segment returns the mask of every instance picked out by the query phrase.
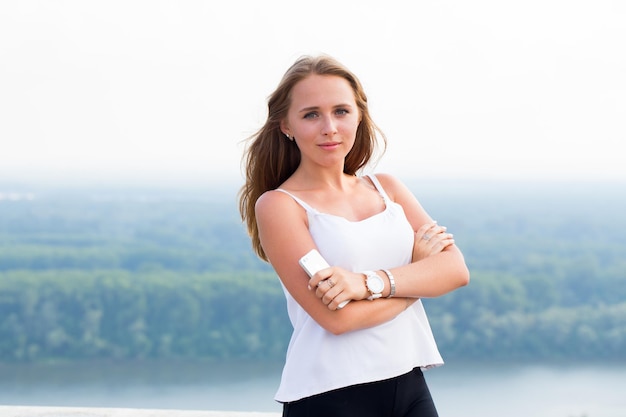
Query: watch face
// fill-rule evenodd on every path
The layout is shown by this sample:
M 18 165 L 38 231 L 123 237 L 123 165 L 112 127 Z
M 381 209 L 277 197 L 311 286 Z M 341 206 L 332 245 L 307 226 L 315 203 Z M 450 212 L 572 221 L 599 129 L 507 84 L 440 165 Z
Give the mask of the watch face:
M 384 283 L 381 277 L 376 274 L 371 274 L 373 275 L 369 275 L 367 281 L 367 285 L 369 289 L 372 293 L 380 293 L 383 291 L 384 287 Z

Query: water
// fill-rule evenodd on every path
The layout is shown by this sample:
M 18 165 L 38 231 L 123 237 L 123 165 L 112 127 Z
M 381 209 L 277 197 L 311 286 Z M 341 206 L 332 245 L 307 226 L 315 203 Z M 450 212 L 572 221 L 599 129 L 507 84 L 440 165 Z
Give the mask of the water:
M 542 364 L 493 364 L 485 366 L 448 363 L 442 368 L 428 371 L 426 375 L 441 416 L 456 417 L 466 416 L 549 417 L 626 417 L 626 364 L 605 364 L 601 365 L 571 364 L 546 365 Z
M 32 365 L 0 365 L 0 405 L 29 405 L 148 408 L 278 412 L 281 408 L 272 399 L 280 378 L 281 363 L 211 362 L 155 362 L 144 361 L 140 362 L 94 362 L 77 364 Z M 552 364 L 460 364 L 449 362 L 443 367 L 431 370 L 425 373 L 441 417 L 519 417 L 626 417 L 626 364 Z
M 217 362 L 209 361 L 164 361 L 112 362 L 108 361 L 73 364 L 57 364 L 45 365 L 35 364 L 0 365 L 0 405 L 26 405 L 135 408 L 200 410 L 250 411 L 276 411 L 281 409 L 272 399 L 280 377 L 280 363 Z

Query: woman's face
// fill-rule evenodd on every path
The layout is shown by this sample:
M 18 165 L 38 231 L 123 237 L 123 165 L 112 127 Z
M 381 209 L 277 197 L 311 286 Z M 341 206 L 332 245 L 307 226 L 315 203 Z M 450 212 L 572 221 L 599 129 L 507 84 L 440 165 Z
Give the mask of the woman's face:
M 301 152 L 301 164 L 311 162 L 315 164 L 326 166 L 339 163 L 343 164 L 345 157 L 354 145 L 357 129 L 360 122 L 360 115 L 352 88 L 347 80 L 339 76 L 327 75 L 311 75 L 294 85 L 291 94 L 291 103 L 287 116 L 281 124 L 281 130 L 286 134 L 294 138 Z

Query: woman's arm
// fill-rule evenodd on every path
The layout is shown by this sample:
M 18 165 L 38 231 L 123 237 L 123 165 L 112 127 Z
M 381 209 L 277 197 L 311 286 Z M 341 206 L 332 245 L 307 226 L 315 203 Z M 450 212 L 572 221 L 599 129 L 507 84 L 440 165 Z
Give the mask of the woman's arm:
M 261 244 L 271 264 L 288 291 L 313 319 L 325 329 L 335 334 L 339 334 L 354 330 L 370 327 L 389 321 L 406 309 L 414 301 L 401 298 L 370 300 L 361 300 L 367 296 L 362 274 L 350 272 L 338 267 L 333 267 L 320 271 L 310 280 L 298 262 L 301 257 L 316 246 L 308 230 L 306 212 L 288 195 L 275 191 L 268 191 L 259 198 L 256 205 L 256 216 Z M 321 289 L 315 284 L 329 278 L 339 283 L 332 288 L 333 296 L 329 302 L 321 302 L 316 293 Z M 351 301 L 344 309 L 337 310 L 338 303 L 349 299 L 362 301 Z
M 415 242 L 413 254 L 413 263 L 395 268 L 390 270 L 394 276 L 396 283 L 396 297 L 435 297 L 443 295 L 469 283 L 469 272 L 462 254 L 451 238 L 444 237 L 434 242 L 435 246 L 429 248 L 433 251 L 424 257 L 425 243 L 423 238 L 425 233 L 446 233 L 446 231 L 432 225 L 433 221 L 409 189 L 401 182 L 392 176 L 380 173 L 377 177 L 391 199 L 402 206 L 409 222 L 415 232 Z M 386 289 L 386 294 L 390 290 Z
M 424 210 L 415 197 L 400 181 L 389 175 L 382 175 L 377 176 L 383 187 L 391 199 L 402 206 L 408 220 L 414 231 L 414 242 L 412 258 L 412 263 L 394 268 L 389 270 L 394 278 L 396 290 L 395 297 L 421 298 L 429 298 L 443 295 L 469 283 L 469 272 L 461 252 L 454 244 L 453 236 L 447 232 L 445 227 L 437 225 Z M 342 280 L 343 276 L 339 274 L 330 278 L 338 285 L 332 288 L 326 285 L 320 284 L 316 291 L 316 295 L 331 308 L 335 305 L 331 300 L 338 294 L 337 286 L 347 293 L 353 294 L 352 299 L 361 299 L 366 298 L 358 292 L 364 288 L 363 278 Z M 386 298 L 391 292 L 389 279 L 385 270 L 374 271 L 382 278 L 385 285 L 382 296 Z M 328 278 L 328 273 L 313 277 L 310 284 L 314 286 Z

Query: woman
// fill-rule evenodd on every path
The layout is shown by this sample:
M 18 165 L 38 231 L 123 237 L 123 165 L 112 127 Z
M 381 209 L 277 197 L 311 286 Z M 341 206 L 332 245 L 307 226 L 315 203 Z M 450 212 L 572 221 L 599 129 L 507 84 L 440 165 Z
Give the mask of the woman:
M 437 412 L 420 370 L 443 364 L 419 298 L 440 296 L 469 283 L 469 272 L 451 234 L 432 220 L 409 190 L 399 180 L 388 174 L 360 175 L 374 154 L 378 136 L 385 138 L 370 118 L 366 96 L 357 77 L 335 60 L 326 56 L 300 58 L 288 70 L 268 102 L 269 115 L 264 125 L 252 138 L 246 151 L 246 182 L 240 193 L 240 208 L 257 254 L 273 266 L 284 288 L 290 319 L 294 327 L 276 400 L 283 403 L 283 416 L 436 416 Z M 313 248 L 317 249 L 331 266 L 320 271 L 309 278 L 299 264 L 299 259 Z

